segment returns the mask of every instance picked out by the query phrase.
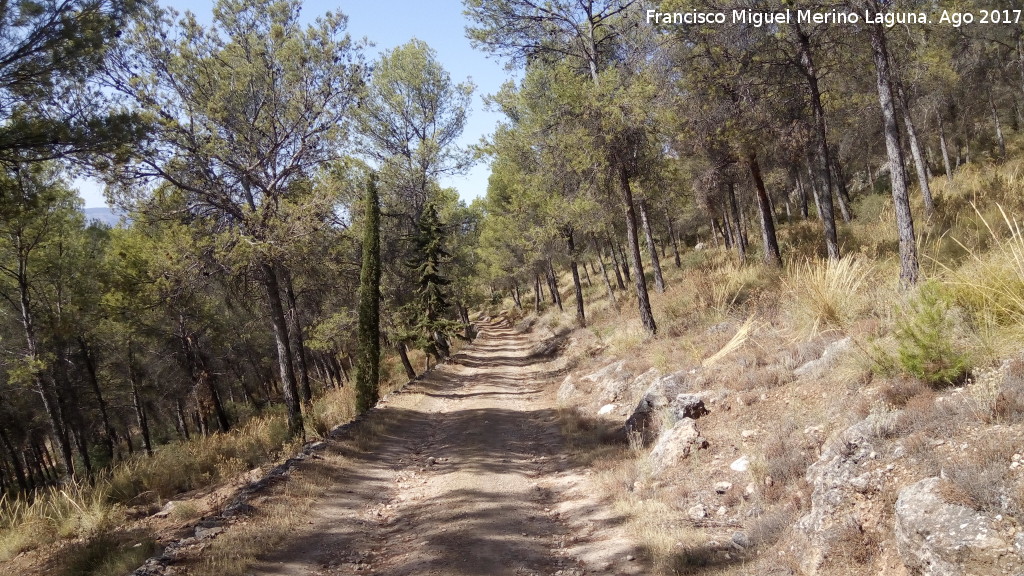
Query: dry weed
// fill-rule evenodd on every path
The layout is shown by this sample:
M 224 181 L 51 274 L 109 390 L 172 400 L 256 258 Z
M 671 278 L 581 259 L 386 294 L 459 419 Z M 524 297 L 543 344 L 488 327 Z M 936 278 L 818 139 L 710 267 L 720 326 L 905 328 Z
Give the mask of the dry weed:
M 850 256 L 839 260 L 809 260 L 802 264 L 792 266 L 783 282 L 784 289 L 790 296 L 787 309 L 793 328 L 804 337 L 809 337 L 830 329 L 845 329 L 857 317 L 865 311 L 870 302 L 865 297 L 864 286 L 874 272 L 874 265 L 863 257 Z

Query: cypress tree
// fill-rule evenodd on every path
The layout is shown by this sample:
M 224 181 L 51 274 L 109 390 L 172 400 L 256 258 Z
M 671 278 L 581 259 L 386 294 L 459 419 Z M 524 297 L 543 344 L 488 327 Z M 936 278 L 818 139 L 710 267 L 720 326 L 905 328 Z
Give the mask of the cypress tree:
M 433 204 L 428 204 L 419 222 L 414 251 L 416 258 L 408 264 L 416 270 L 418 284 L 417 291 L 418 306 L 416 326 L 421 334 L 424 351 L 441 361 L 447 358 L 451 352 L 447 337 L 459 328 L 459 324 L 446 318 L 450 305 L 444 289 L 451 281 L 441 274 L 441 265 L 452 257 L 444 248 L 446 231 Z
M 378 399 L 380 348 L 380 320 L 379 316 L 381 267 L 380 252 L 380 207 L 375 173 L 368 176 L 364 201 L 364 231 L 362 251 L 362 262 L 358 300 L 358 350 L 356 384 L 357 399 L 356 404 L 357 412 L 362 413 L 375 405 Z

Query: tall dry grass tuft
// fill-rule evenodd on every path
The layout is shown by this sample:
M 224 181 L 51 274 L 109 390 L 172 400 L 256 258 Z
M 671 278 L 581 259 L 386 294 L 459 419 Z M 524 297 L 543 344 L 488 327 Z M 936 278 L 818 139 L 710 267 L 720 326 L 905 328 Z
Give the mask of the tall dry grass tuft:
M 864 294 L 864 287 L 876 269 L 872 263 L 860 256 L 849 256 L 839 260 L 808 260 L 803 263 L 792 266 L 783 281 L 784 290 L 791 295 L 786 309 L 794 327 L 802 336 L 810 337 L 827 330 L 842 330 L 848 327 L 852 321 L 865 311 L 867 300 Z
M 131 504 L 162 501 L 178 494 L 208 485 L 263 464 L 294 445 L 288 434 L 287 421 L 283 415 L 277 413 L 255 418 L 226 434 L 216 434 L 162 447 L 150 457 L 140 455 L 116 466 L 110 473 L 111 499 L 116 502 Z
M 115 525 L 124 518 L 120 509 L 109 502 L 110 484 L 102 481 L 92 486 L 83 482 L 69 481 L 62 486 L 45 488 L 36 491 L 31 500 L 15 499 L 5 496 L 0 499 L 0 560 L 7 560 L 22 552 L 58 538 L 89 537 Z
M 969 255 L 968 261 L 957 269 L 946 268 L 949 278 L 945 283 L 949 288 L 953 301 L 977 318 L 990 320 L 1001 326 L 1018 325 L 1024 318 L 1024 232 L 1020 222 L 1011 219 L 1000 206 L 999 211 L 1006 229 L 1006 234 L 1000 234 L 986 218 L 975 208 L 976 212 L 990 235 L 989 249 L 984 252 L 964 246 Z
M 305 418 L 307 433 L 319 438 L 326 438 L 331 429 L 335 426 L 349 422 L 356 417 L 355 404 L 355 390 L 351 385 L 337 389 L 328 390 L 322 396 L 318 397 L 306 411 Z

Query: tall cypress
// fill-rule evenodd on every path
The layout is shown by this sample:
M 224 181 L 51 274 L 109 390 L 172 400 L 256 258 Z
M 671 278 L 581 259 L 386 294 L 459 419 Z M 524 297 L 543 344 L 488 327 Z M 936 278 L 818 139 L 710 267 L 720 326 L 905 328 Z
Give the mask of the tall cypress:
M 380 207 L 375 173 L 368 176 L 364 201 L 364 229 L 359 294 L 358 315 L 358 348 L 356 386 L 356 407 L 359 414 L 376 405 L 379 395 L 380 323 L 379 317 L 381 268 L 380 251 Z
M 419 309 L 417 313 L 417 327 L 423 339 L 424 351 L 441 361 L 447 358 L 450 352 L 448 336 L 459 328 L 459 324 L 446 318 L 450 305 L 444 289 L 451 281 L 441 274 L 441 265 L 452 257 L 444 248 L 446 232 L 434 205 L 428 204 L 420 220 L 415 240 L 414 259 L 408 263 L 415 270 L 418 277 L 417 297 Z

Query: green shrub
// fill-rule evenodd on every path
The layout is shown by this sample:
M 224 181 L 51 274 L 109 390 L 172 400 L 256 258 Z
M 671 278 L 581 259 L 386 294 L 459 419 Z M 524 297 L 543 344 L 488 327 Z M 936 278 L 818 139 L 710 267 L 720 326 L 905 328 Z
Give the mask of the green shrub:
M 956 345 L 955 326 L 948 306 L 935 285 L 925 284 L 911 304 L 909 314 L 899 322 L 895 333 L 896 351 L 895 361 L 899 370 L 904 373 L 916 377 L 934 387 L 956 385 L 964 382 L 969 373 L 970 365 L 968 356 Z

